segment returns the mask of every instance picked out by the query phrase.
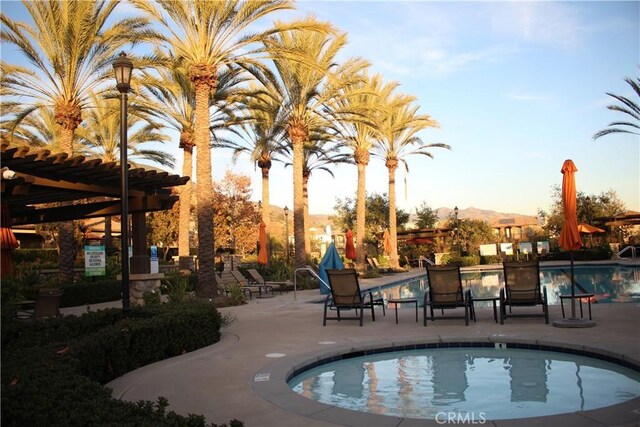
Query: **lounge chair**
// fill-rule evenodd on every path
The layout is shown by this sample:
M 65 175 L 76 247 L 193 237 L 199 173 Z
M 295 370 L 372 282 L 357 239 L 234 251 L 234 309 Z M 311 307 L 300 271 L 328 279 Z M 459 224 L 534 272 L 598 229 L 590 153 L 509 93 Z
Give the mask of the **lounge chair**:
M 500 323 L 503 324 L 506 317 L 524 316 L 535 317 L 544 317 L 547 325 L 549 322 L 548 309 L 548 303 L 546 287 L 541 287 L 539 269 L 539 264 L 537 260 L 532 261 L 510 262 L 503 262 L 505 286 L 500 291 Z M 512 314 L 512 307 L 536 306 L 542 305 L 542 313 L 526 313 Z M 506 306 L 509 306 L 509 313 L 507 316 Z
M 235 276 L 228 270 L 223 270 L 217 278 L 219 280 L 218 284 L 220 289 L 228 296 L 231 292 L 231 287 L 236 286 L 242 291 L 246 298 L 246 299 L 251 300 L 253 295 L 252 289 L 243 285 L 243 283 L 239 282 Z M 244 282 L 246 283 L 246 279 Z
M 52 317 L 61 317 L 60 310 L 59 311 L 62 293 L 62 290 L 57 288 L 40 288 L 39 290 L 32 310 L 24 309 L 17 310 L 16 317 L 19 319 L 40 319 Z
M 272 286 L 264 284 L 254 284 L 251 280 L 246 278 L 239 270 L 231 270 L 230 272 L 240 285 L 245 289 L 249 289 L 253 293 L 256 289 L 258 293 L 258 298 L 262 298 L 268 296 L 269 292 L 274 296 L 274 291 Z M 263 291 L 265 295 L 263 297 Z
M 248 269 L 247 271 L 249 275 L 249 283 L 252 284 L 254 283 L 260 286 L 270 286 L 275 289 L 279 290 L 281 295 L 283 290 L 288 291 L 288 287 L 294 285 L 289 281 L 266 281 L 256 269 Z
M 472 301 L 470 290 L 463 291 L 462 283 L 460 273 L 460 267 L 457 265 L 438 265 L 440 266 L 427 265 L 426 268 L 428 277 L 429 287 L 428 292 L 424 294 L 423 315 L 423 325 L 427 327 L 427 306 L 430 310 L 430 319 L 433 321 L 437 319 L 434 316 L 434 309 L 440 309 L 444 316 L 444 310 L 448 309 L 464 308 L 464 316 L 451 316 L 441 317 L 445 319 L 454 318 L 464 318 L 468 327 L 470 317 L 475 320 L 475 313 Z
M 392 268 L 386 267 L 381 267 L 377 259 L 378 258 L 368 258 L 370 265 L 376 270 L 377 270 L 382 273 L 392 273 L 394 272 Z
M 326 320 L 359 320 L 361 326 L 363 326 L 363 317 L 365 309 L 370 309 L 372 320 L 375 321 L 375 316 L 374 307 L 377 305 L 382 305 L 384 315 L 384 301 L 381 299 L 374 300 L 372 292 L 368 291 L 363 294 L 360 289 L 358 275 L 356 269 L 328 269 L 327 272 L 331 291 L 325 300 L 323 326 L 326 326 Z M 341 310 L 355 310 L 355 316 L 349 317 L 341 316 Z M 337 316 L 333 317 L 328 317 L 328 311 L 333 310 L 337 311 Z

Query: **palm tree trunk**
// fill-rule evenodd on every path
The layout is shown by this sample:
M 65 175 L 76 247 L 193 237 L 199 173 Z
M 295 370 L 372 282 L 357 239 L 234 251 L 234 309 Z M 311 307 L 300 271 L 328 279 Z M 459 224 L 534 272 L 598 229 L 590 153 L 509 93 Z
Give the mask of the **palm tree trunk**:
M 104 219 L 105 222 L 104 227 L 104 240 L 105 250 L 107 254 L 109 253 L 109 249 L 110 249 L 112 245 L 111 240 L 112 242 L 112 217 L 107 215 Z
M 391 252 L 389 262 L 391 268 L 395 269 L 399 269 L 399 261 L 397 247 L 397 230 L 396 207 L 395 173 L 397 166 L 397 161 L 387 161 L 389 186 L 389 223 L 391 246 Z
M 262 176 L 262 220 L 265 224 L 267 233 L 269 236 L 270 232 L 270 205 L 269 182 L 269 178 L 270 166 L 261 168 Z
M 73 283 L 74 274 L 73 269 L 76 256 L 76 248 L 73 221 L 59 222 L 58 231 L 58 245 L 59 257 L 58 264 L 60 281 L 65 284 L 69 283 Z M 60 134 L 60 147 L 62 151 L 70 156 L 73 156 L 73 144 L 74 132 L 76 125 L 66 123 L 61 123 Z
M 366 267 L 365 264 L 365 239 L 366 217 L 366 168 L 367 164 L 363 162 L 357 162 L 358 178 L 356 208 L 356 268 L 360 271 L 364 271 Z
M 179 203 L 179 236 L 178 245 L 179 267 L 182 271 L 191 268 L 190 247 L 190 229 L 191 207 L 192 188 L 193 184 L 191 179 L 181 189 Z M 184 150 L 182 175 L 191 177 L 193 168 L 192 151 L 192 146 L 184 146 Z
M 215 277 L 214 260 L 213 217 L 214 216 L 210 142 L 209 131 L 209 100 L 211 89 L 215 90 L 205 70 L 196 70 L 197 75 L 192 77 L 195 88 L 195 130 L 194 134 L 195 138 L 197 153 L 196 171 L 198 191 L 197 216 L 198 242 L 198 279 L 196 289 L 196 293 L 199 297 L 210 298 L 217 296 L 218 289 Z
M 293 152 L 293 162 L 294 210 L 293 208 L 295 267 L 304 267 L 307 263 L 308 256 L 305 250 L 305 236 L 306 232 L 305 228 L 304 211 L 303 178 L 303 171 L 304 149 L 303 138 L 298 137 L 292 138 Z
M 303 169 L 303 209 L 304 225 L 309 224 L 308 188 L 308 184 L 310 176 L 310 172 L 305 172 Z M 310 234 L 307 232 L 305 232 L 304 240 L 305 248 L 305 253 L 310 255 L 311 251 L 311 243 Z

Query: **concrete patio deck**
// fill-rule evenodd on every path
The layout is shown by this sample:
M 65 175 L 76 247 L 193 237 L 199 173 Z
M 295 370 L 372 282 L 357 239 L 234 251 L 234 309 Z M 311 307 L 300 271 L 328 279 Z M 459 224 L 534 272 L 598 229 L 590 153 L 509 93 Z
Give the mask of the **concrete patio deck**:
M 383 317 L 381 309 L 377 309 L 375 323 L 366 315 L 364 327 L 359 327 L 357 322 L 329 321 L 326 327 L 321 326 L 323 305 L 311 303 L 322 298 L 317 290 L 297 292 L 295 302 L 293 292 L 271 298 L 254 299 L 244 306 L 224 308 L 220 311 L 234 320 L 224 331 L 221 341 L 211 346 L 141 368 L 115 380 L 108 384 L 116 398 L 134 401 L 142 399 L 155 401 L 160 395 L 168 398 L 172 410 L 182 414 L 203 414 L 208 422 L 223 423 L 235 418 L 243 421 L 247 427 L 278 426 L 286 427 L 361 426 L 435 426 L 441 424 L 428 420 L 417 420 L 367 414 L 335 408 L 312 401 L 293 393 L 284 382 L 291 370 L 318 358 L 350 351 L 428 342 L 480 342 L 493 341 L 540 344 L 589 350 L 627 360 L 640 367 L 640 304 L 593 304 L 594 328 L 568 329 L 552 327 L 553 320 L 561 319 L 560 306 L 550 306 L 550 325 L 539 318 L 508 319 L 503 326 L 494 322 L 491 308 L 477 309 L 478 322 L 466 327 L 461 320 L 442 320 L 424 327 L 416 322 L 414 308 L 400 309 L 398 325 L 391 310 Z M 484 425 L 497 426 L 640 426 L 640 398 L 613 407 L 547 417 L 489 421 Z M 373 286 L 379 283 L 400 280 L 396 274 L 391 281 L 388 277 L 364 280 L 362 285 Z

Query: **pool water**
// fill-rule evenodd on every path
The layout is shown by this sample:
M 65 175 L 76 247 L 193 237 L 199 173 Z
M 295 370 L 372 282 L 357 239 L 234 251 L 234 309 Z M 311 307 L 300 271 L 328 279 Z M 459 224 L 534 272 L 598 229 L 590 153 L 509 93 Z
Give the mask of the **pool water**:
M 617 266 L 574 266 L 574 277 L 576 284 L 576 293 L 589 293 L 594 294 L 594 301 L 601 303 L 640 302 L 640 268 Z M 484 270 L 486 271 L 462 272 L 461 276 L 464 287 L 471 289 L 473 296 L 479 298 L 484 297 L 497 296 L 504 283 L 503 270 Z M 556 305 L 560 303 L 560 295 L 571 294 L 570 267 L 540 268 L 541 285 L 546 286 L 549 304 Z M 421 303 L 428 286 L 426 274 L 406 282 L 387 285 L 373 292 L 379 294 L 384 294 L 386 299 L 397 298 L 417 298 Z
M 469 420 L 490 420 L 534 417 L 601 408 L 621 403 L 640 396 L 640 372 L 595 358 L 557 352 L 508 348 L 502 349 L 470 347 L 466 348 L 438 348 L 390 352 L 344 359 L 319 366 L 303 372 L 287 382 L 296 393 L 323 403 L 347 409 L 375 414 L 413 418 L 442 420 L 447 414 L 460 414 Z

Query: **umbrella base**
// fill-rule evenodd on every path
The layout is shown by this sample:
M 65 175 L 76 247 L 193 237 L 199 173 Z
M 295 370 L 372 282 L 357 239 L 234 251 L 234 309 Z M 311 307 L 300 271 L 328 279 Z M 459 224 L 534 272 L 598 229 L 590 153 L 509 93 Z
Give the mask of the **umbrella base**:
M 597 326 L 595 322 L 591 320 L 579 318 L 562 318 L 564 319 L 554 321 L 553 324 L 554 327 L 565 328 L 585 328 Z

